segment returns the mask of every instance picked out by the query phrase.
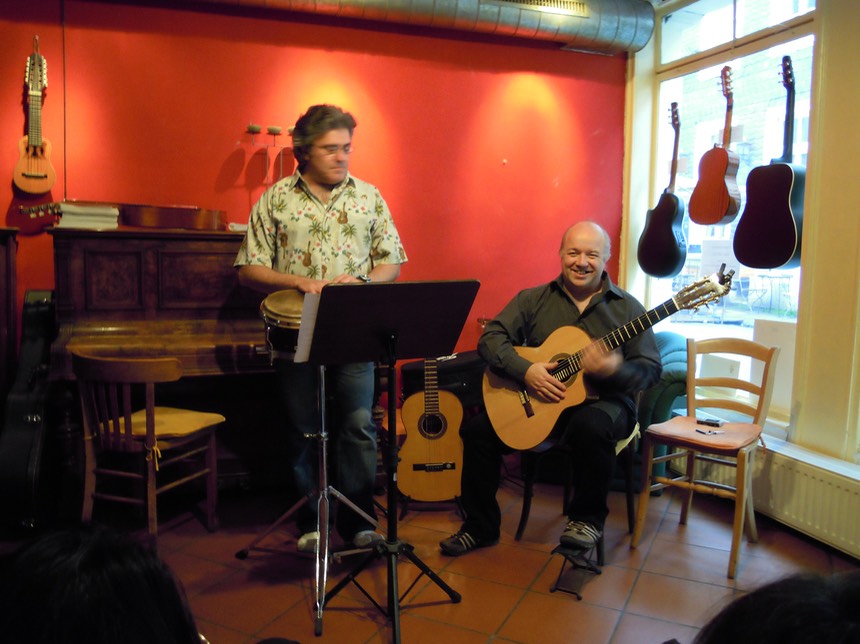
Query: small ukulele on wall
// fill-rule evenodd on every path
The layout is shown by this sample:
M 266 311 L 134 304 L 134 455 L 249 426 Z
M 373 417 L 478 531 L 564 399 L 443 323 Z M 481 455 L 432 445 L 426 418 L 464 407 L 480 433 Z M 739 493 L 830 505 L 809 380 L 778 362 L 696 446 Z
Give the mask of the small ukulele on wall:
M 733 96 L 731 86 L 731 67 L 725 66 L 721 73 L 722 93 L 726 100 L 726 115 L 721 145 L 716 145 L 704 154 L 700 160 L 698 181 L 690 197 L 688 208 L 690 220 L 701 225 L 724 224 L 732 222 L 740 210 L 741 197 L 736 178 L 739 162 L 739 156 L 730 149 L 733 103 Z
M 736 228 L 733 244 L 735 256 L 744 265 L 758 269 L 794 268 L 800 265 L 800 259 L 805 183 L 805 166 L 793 164 L 794 112 L 795 88 L 791 57 L 784 56 L 782 62 L 782 80 L 787 93 L 782 157 L 772 159 L 770 164 L 753 168 L 747 178 L 746 205 Z
M 29 56 L 25 72 L 25 84 L 27 88 L 28 117 L 27 122 L 27 135 L 23 136 L 18 144 L 20 157 L 14 169 L 13 182 L 20 190 L 30 194 L 43 194 L 49 192 L 56 180 L 56 173 L 50 161 L 51 143 L 42 137 L 42 103 L 44 90 L 47 86 L 47 66 L 45 58 L 39 53 L 39 37 L 34 36 L 34 52 Z
M 675 276 L 681 271 L 686 260 L 686 241 L 682 226 L 685 210 L 684 203 L 674 192 L 678 160 L 680 125 L 678 102 L 672 102 L 670 109 L 672 126 L 674 130 L 674 144 L 669 184 L 661 196 L 655 208 L 647 212 L 645 225 L 638 244 L 638 261 L 644 272 L 655 277 L 662 278 Z

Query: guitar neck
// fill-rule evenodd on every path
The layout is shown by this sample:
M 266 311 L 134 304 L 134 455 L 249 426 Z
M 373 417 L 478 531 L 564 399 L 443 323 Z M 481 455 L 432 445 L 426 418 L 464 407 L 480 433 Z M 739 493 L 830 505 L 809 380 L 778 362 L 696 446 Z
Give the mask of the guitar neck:
M 439 415 L 438 375 L 436 359 L 430 358 L 424 360 L 424 389 L 425 415 Z
M 36 147 L 41 146 L 42 142 L 41 109 L 42 99 L 41 92 L 30 90 L 28 99 L 29 107 L 28 130 L 28 145 Z
M 786 101 L 786 110 L 783 149 L 783 153 L 779 161 L 787 163 L 791 163 L 793 158 L 794 120 L 794 106 L 795 98 L 793 90 L 789 90 Z
M 674 139 L 673 153 L 670 170 L 670 181 L 665 192 L 674 193 L 678 162 L 679 148 L 679 132 L 676 128 Z
M 733 101 L 730 96 L 727 100 L 727 104 L 724 128 L 723 134 L 722 147 L 726 149 L 730 148 L 732 123 Z
M 591 346 L 598 345 L 606 354 L 650 328 L 655 324 L 672 315 L 680 310 L 674 299 L 670 299 L 606 335 L 593 342 Z M 560 361 L 553 374 L 557 378 L 563 381 L 568 379 L 581 370 L 584 351 L 583 349 Z

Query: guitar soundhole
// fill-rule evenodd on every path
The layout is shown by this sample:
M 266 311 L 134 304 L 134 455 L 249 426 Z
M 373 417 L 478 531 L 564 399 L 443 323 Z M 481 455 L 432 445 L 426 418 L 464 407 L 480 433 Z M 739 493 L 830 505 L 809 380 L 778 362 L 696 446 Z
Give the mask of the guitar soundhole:
M 555 370 L 553 370 L 552 375 L 558 380 L 567 385 L 575 381 L 579 371 L 575 369 L 571 361 L 569 360 L 570 356 L 569 354 L 561 353 L 551 357 L 549 361 L 559 363 Z
M 419 426 L 421 433 L 425 438 L 432 439 L 436 439 L 444 435 L 447 428 L 447 423 L 446 419 L 443 415 L 431 414 L 422 415 Z

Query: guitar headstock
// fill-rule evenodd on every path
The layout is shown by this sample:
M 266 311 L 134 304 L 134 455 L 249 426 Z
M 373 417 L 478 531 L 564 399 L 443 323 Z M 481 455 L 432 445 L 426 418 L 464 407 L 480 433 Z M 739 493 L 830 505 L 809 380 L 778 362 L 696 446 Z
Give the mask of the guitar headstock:
M 37 34 L 34 38 L 34 51 L 28 58 L 25 73 L 25 82 L 30 92 L 36 92 L 41 93 L 47 86 L 47 64 L 45 59 L 39 52 L 39 38 Z
M 728 105 L 731 106 L 733 94 L 732 87 L 732 80 L 731 76 L 732 72 L 731 67 L 727 65 L 722 68 L 721 75 L 722 94 L 727 100 Z
M 670 122 L 676 134 L 680 131 L 680 122 L 679 111 L 677 102 L 672 102 L 670 106 Z
M 734 269 L 725 274 L 725 264 L 721 264 L 719 271 L 680 290 L 673 299 L 679 310 L 695 310 L 702 306 L 718 300 L 730 292 Z
M 787 55 L 784 55 L 782 61 L 782 82 L 784 87 L 791 92 L 794 91 L 795 83 L 791 57 Z

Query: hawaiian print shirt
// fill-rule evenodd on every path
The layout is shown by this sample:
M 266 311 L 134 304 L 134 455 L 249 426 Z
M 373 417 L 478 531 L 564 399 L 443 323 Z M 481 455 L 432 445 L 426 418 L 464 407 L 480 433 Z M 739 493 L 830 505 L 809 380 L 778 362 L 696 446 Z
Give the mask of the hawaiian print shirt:
M 350 175 L 334 189 L 327 205 L 312 195 L 298 172 L 277 182 L 265 192 L 252 209 L 246 234 L 233 266 L 261 265 L 286 273 L 317 279 L 332 278 L 340 274 L 359 275 L 369 273 L 374 265 L 406 263 L 407 258 L 388 206 L 376 187 Z

